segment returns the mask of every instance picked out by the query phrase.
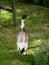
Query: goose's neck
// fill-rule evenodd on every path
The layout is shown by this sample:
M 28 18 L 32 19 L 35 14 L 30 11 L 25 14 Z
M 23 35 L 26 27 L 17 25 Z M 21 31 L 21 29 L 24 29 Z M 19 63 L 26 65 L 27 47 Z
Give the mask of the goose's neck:
M 23 29 L 25 25 L 24 24 L 24 19 L 22 19 L 21 22 L 21 29 Z

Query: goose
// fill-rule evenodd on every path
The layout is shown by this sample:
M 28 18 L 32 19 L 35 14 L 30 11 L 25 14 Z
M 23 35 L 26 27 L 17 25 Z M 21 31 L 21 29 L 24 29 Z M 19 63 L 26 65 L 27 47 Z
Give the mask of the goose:
M 21 25 L 20 30 L 17 36 L 17 43 L 16 41 L 17 45 L 17 48 L 20 54 L 24 55 L 28 54 L 27 50 L 28 46 L 28 36 L 25 30 L 25 28 L 24 19 L 28 16 L 24 15 L 23 14 L 21 21 Z

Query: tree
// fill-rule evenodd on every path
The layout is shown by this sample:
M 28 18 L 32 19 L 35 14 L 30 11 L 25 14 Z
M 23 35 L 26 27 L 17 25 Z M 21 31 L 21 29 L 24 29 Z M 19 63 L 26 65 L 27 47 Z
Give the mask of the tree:
M 15 0 L 11 0 L 11 4 L 13 15 L 14 26 L 18 25 L 17 24 L 17 22 L 16 11 Z
M 25 0 L 26 3 L 34 3 L 34 0 Z
M 0 5 L 0 9 L 6 10 L 7 11 L 12 12 L 12 9 L 9 7 L 5 6 L 1 4 Z
M 15 25 L 16 27 L 17 23 L 16 12 L 15 0 L 10 0 L 9 3 L 11 4 L 11 8 L 3 5 L 4 4 L 0 4 L 0 9 L 6 10 L 7 11 L 12 12 L 13 16 L 14 27 Z M 1 0 L 1 2 L 2 2 L 2 1 Z
M 43 4 L 44 0 L 39 0 L 39 5 L 45 5 Z

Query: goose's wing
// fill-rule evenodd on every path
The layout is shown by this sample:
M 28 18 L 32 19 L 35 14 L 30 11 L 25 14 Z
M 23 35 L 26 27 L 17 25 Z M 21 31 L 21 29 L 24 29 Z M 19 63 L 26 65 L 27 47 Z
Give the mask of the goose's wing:
M 20 32 L 17 37 L 17 47 L 21 49 L 25 47 L 24 41 L 25 43 L 25 37 L 24 33 Z
M 25 45 L 25 50 L 27 50 L 28 44 L 28 37 L 29 36 L 25 35 L 25 40 L 24 47 Z

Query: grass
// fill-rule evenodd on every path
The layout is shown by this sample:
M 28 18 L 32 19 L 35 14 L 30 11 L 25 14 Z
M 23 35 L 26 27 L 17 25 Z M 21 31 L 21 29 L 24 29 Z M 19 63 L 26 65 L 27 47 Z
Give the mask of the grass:
M 49 65 L 49 9 L 36 5 L 33 5 L 21 4 L 21 7 L 18 3 L 16 7 L 17 9 L 16 8 L 17 12 L 18 26 L 16 28 L 13 26 L 12 13 L 6 12 L 8 11 L 1 10 L 0 21 L 0 65 Z M 18 33 L 20 28 L 21 18 L 21 17 L 23 14 L 27 14 L 28 16 L 25 20 L 26 31 L 27 31 L 29 38 L 29 43 L 28 50 L 29 54 L 25 56 L 21 56 L 18 52 L 16 46 L 16 37 Z

